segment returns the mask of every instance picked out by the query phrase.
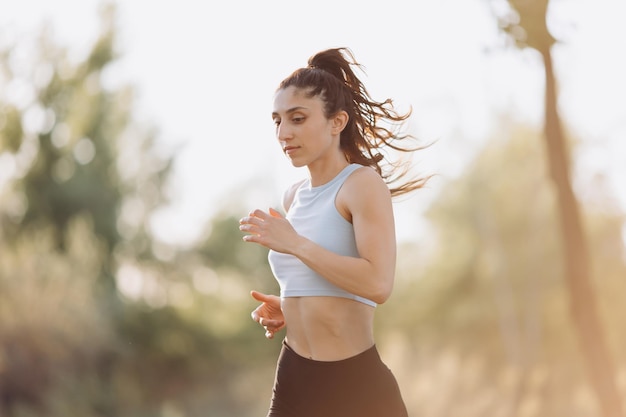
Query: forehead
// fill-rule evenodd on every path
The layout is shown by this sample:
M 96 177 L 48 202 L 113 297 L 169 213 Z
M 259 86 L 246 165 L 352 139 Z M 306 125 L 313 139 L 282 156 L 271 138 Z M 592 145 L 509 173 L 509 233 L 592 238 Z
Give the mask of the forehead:
M 274 97 L 274 105 L 273 114 L 284 114 L 294 110 L 292 109 L 322 110 L 324 105 L 322 99 L 318 96 L 310 97 L 306 94 L 306 90 L 297 88 L 293 86 L 286 87 L 288 88 L 278 90 Z

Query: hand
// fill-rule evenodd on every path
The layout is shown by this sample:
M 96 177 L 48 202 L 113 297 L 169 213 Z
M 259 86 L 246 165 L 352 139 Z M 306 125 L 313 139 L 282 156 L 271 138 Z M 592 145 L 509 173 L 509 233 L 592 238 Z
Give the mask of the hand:
M 290 248 L 293 248 L 301 237 L 294 229 L 289 222 L 276 210 L 270 208 L 268 213 L 258 209 L 251 212 L 248 217 L 241 218 L 239 230 L 249 233 L 243 237 L 243 241 L 257 243 L 262 245 L 277 252 L 289 253 Z
M 269 339 L 273 338 L 275 333 L 281 330 L 285 325 L 284 318 L 280 304 L 280 299 L 278 296 L 265 294 L 255 291 L 251 291 L 251 296 L 255 299 L 262 302 L 251 314 L 252 319 L 262 325 L 266 332 L 265 337 Z

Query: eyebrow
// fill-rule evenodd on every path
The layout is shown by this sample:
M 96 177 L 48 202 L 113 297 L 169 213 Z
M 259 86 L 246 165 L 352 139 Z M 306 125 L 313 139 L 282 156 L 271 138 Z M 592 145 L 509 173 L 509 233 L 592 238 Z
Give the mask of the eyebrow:
M 301 110 L 306 110 L 307 108 L 308 107 L 301 106 L 297 106 L 295 107 L 290 108 L 284 113 L 288 114 Z M 272 112 L 272 117 L 275 117 L 280 115 L 276 112 Z

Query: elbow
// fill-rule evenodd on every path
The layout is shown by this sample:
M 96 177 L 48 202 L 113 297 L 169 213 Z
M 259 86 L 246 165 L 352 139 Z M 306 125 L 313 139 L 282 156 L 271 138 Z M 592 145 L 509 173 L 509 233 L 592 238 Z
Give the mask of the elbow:
M 380 305 L 385 303 L 388 300 L 392 293 L 393 287 L 393 280 L 379 280 L 380 284 L 377 287 L 372 293 L 370 297 L 369 296 L 370 300 Z
M 370 297 L 370 300 L 377 304 L 377 305 L 381 305 L 385 303 L 389 297 L 390 296 L 386 296 L 382 295 L 380 296 Z
M 370 296 L 370 300 L 376 303 L 377 305 L 381 305 L 385 303 L 389 298 L 391 294 L 391 292 L 384 292 L 386 293 L 375 294 L 375 296 L 371 297 Z

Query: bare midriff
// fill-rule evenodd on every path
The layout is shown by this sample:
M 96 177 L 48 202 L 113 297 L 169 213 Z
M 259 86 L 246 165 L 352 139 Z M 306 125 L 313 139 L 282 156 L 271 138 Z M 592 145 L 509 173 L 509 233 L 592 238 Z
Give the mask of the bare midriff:
M 314 296 L 316 297 L 289 297 L 281 299 L 281 304 L 286 323 L 286 343 L 300 356 L 320 361 L 335 361 L 349 358 L 363 352 L 373 346 L 374 342 L 373 329 L 374 314 L 375 308 L 347 298 Z

